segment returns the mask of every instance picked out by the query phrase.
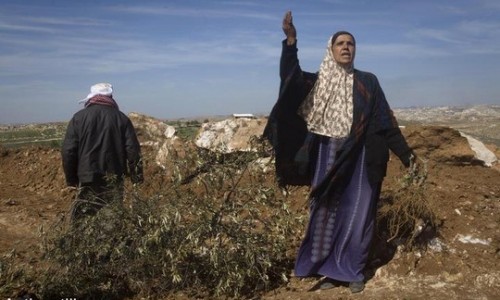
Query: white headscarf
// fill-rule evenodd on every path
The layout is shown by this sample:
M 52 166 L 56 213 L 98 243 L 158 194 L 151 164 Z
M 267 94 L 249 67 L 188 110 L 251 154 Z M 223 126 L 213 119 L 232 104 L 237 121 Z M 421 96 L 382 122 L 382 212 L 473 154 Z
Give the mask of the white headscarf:
M 353 84 L 354 80 L 353 73 L 353 67 L 346 69 L 339 65 L 334 59 L 332 49 L 332 36 L 329 40 L 326 51 L 326 54 L 321 64 L 317 80 L 313 88 L 299 108 L 298 114 L 303 117 L 307 124 L 308 130 L 314 133 L 336 138 L 342 138 L 348 136 L 351 129 L 353 118 Z
M 79 101 L 78 103 L 85 103 L 95 96 L 97 95 L 112 96 L 113 90 L 113 86 L 109 83 L 98 83 L 96 84 L 91 86 L 90 91 L 91 91 L 87 96 L 87 97 Z

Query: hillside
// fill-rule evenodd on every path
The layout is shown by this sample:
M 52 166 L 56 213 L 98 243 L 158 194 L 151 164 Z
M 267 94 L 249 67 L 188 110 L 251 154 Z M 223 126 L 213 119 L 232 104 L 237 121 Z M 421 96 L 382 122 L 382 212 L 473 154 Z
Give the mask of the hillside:
M 433 107 L 421 107 L 394 109 L 394 113 L 401 124 L 411 124 L 438 125 L 451 127 L 474 137 L 486 143 L 490 143 L 500 147 L 500 105 L 478 105 L 476 106 L 455 106 Z

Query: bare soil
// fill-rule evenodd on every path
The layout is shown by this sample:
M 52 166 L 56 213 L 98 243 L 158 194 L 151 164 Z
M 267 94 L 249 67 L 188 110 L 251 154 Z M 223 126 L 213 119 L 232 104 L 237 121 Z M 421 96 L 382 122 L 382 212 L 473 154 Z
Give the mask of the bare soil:
M 439 235 L 430 239 L 425 249 L 406 251 L 400 247 L 381 265 L 377 266 L 369 277 L 364 292 L 352 295 L 346 285 L 327 290 L 309 291 L 319 282 L 317 278 L 300 279 L 292 276 L 287 285 L 256 297 L 264 299 L 460 299 L 500 299 L 500 174 L 498 165 L 491 168 L 483 166 L 475 160 L 464 139 L 454 130 L 437 127 L 415 127 L 404 130 L 409 143 L 416 151 L 419 157 L 427 160 L 428 176 L 426 183 L 426 193 L 427 199 L 440 221 Z M 0 255 L 5 255 L 13 251 L 26 263 L 35 263 L 39 260 L 41 237 L 39 232 L 66 214 L 72 201 L 73 193 L 65 188 L 59 149 L 37 147 L 0 150 Z M 384 192 L 397 188 L 398 181 L 403 171 L 399 161 L 392 156 L 384 186 Z M 290 198 L 291 206 L 307 214 L 307 189 L 295 189 Z M 148 176 L 155 168 L 146 168 L 146 180 L 154 180 L 155 176 Z M 3 299 L 13 295 L 0 295 Z M 146 159 L 155 156 L 145 154 Z M 185 298 L 179 294 L 177 298 Z

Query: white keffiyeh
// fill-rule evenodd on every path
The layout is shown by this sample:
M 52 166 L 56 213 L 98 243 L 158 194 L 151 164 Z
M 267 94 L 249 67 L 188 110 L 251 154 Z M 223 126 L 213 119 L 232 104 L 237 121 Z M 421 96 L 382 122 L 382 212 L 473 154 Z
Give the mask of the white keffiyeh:
M 99 83 L 92 85 L 90 89 L 91 91 L 87 96 L 87 97 L 77 102 L 80 103 L 88 103 L 89 100 L 95 96 L 99 95 L 108 96 L 112 96 L 113 91 L 113 87 L 111 84 L 107 83 Z
M 351 129 L 353 118 L 353 67 L 346 69 L 339 65 L 334 59 L 331 47 L 333 37 L 331 37 L 328 43 L 325 57 L 321 64 L 317 81 L 299 109 L 298 113 L 306 122 L 309 131 L 318 134 L 331 137 L 340 138 L 348 136 Z

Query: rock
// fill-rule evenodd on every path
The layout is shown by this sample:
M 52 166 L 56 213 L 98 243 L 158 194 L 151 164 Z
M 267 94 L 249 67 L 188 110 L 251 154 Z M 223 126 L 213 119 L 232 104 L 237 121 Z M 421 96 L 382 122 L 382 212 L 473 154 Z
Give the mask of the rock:
M 500 273 L 496 273 L 484 274 L 477 276 L 475 280 L 474 285 L 479 288 L 485 288 L 498 287 L 500 284 Z
M 253 151 L 251 143 L 251 138 L 261 136 L 266 123 L 264 119 L 244 118 L 233 118 L 215 122 L 203 123 L 195 141 L 195 144 L 199 147 L 224 153 L 229 153 L 239 151 Z
M 461 272 L 455 274 L 451 274 L 445 271 L 441 274 L 445 282 L 449 283 L 452 282 L 459 282 L 463 280 L 464 276 Z
M 176 130 L 173 126 L 168 125 L 164 122 L 155 118 L 143 115 L 136 113 L 131 113 L 128 115 L 134 126 L 138 136 L 142 136 L 144 140 L 150 140 L 157 141 L 160 139 L 170 138 L 174 138 Z
M 172 151 L 178 143 L 176 133 L 175 127 L 169 125 L 160 120 L 147 116 L 135 113 L 130 113 L 129 117 L 135 126 L 137 134 L 142 146 L 151 147 L 154 153 L 156 151 L 155 160 L 156 164 L 165 169 L 167 164 L 168 159 Z
M 475 153 L 475 158 L 483 162 L 485 166 L 491 167 L 497 160 L 497 159 L 496 155 L 483 144 L 483 143 L 476 139 L 472 137 L 461 132 L 459 133 L 466 138 L 471 148 Z

